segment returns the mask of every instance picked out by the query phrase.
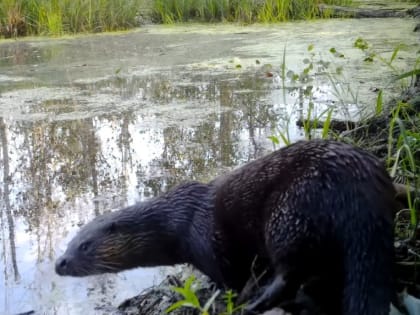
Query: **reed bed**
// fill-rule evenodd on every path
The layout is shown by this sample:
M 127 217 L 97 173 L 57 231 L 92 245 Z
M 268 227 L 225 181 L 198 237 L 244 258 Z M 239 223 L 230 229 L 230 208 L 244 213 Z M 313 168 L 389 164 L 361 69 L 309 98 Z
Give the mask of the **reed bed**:
M 318 6 L 322 3 L 342 6 L 351 4 L 351 0 L 330 0 L 326 1 L 312 0 L 208 0 L 155 0 L 153 3 L 153 11 L 157 19 L 164 23 L 169 23 L 195 21 L 207 22 L 222 21 L 249 23 L 259 22 L 268 23 L 300 19 L 310 19 L 320 17 L 325 17 L 325 13 L 321 14 Z
M 260 0 L 1 0 L 0 5 L 0 36 L 13 37 L 28 35 L 58 35 L 73 33 L 115 31 L 139 26 L 139 17 L 146 14 L 155 21 L 161 23 L 171 23 L 192 21 L 205 22 L 217 22 L 222 21 L 248 23 L 259 22 L 270 23 L 298 19 L 310 19 L 329 15 L 325 12 L 321 14 L 318 8 L 320 3 L 340 5 L 349 5 L 352 0 L 268 0 L 264 1 Z
M 144 1 L 142 0 L 0 0 L 0 33 L 7 37 L 13 37 L 27 35 L 60 35 L 66 33 L 95 32 L 113 31 L 131 28 L 137 26 L 138 15 Z

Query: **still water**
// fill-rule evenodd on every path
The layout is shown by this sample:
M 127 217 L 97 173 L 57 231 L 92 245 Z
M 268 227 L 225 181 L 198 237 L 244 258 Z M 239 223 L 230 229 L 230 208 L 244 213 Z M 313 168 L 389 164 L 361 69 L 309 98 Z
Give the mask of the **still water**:
M 80 226 L 99 214 L 154 196 L 185 180 L 207 180 L 274 149 L 268 137 L 284 132 L 293 141 L 304 137 L 303 131 L 294 126 L 296 119 L 308 112 L 308 103 L 314 103 L 313 115 L 321 115 L 325 109 L 332 108 L 336 118 L 359 117 L 361 109 L 370 109 L 376 98 L 377 88 L 386 87 L 386 96 L 398 93 L 397 85 L 389 83 L 393 70 L 380 63 L 365 64 L 363 53 L 352 46 L 356 38 L 363 37 L 383 56 L 389 58 L 397 45 L 404 44 L 395 62 L 395 68 L 408 71 L 419 48 L 417 35 L 411 32 L 415 22 L 409 19 L 371 20 L 342 20 L 290 23 L 268 26 L 195 25 L 169 27 L 151 26 L 127 33 L 111 34 L 54 39 L 26 39 L 15 41 L 0 41 L 0 216 L 0 314 L 15 314 L 33 310 L 37 314 L 104 314 L 103 306 L 114 306 L 159 281 L 167 270 L 156 268 L 135 270 L 119 274 L 78 279 L 57 277 L 54 272 L 54 261 Z M 331 61 L 329 70 L 343 67 L 343 74 L 327 77 L 323 68 L 313 70 L 312 82 L 294 83 L 289 78 L 281 79 L 281 65 L 286 60 L 286 71 L 300 72 L 312 61 L 316 67 Z M 333 47 L 345 57 L 334 56 L 328 51 Z M 312 43 L 315 50 L 307 51 Z

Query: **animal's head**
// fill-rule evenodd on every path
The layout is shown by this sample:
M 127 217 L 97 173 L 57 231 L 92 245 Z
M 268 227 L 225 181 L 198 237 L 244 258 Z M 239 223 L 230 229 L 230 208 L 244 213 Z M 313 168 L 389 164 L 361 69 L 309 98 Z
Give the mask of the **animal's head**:
M 74 276 L 78 277 L 106 273 L 113 273 L 141 266 L 152 266 L 170 264 L 171 261 L 166 262 L 174 249 L 171 239 L 162 227 L 162 221 L 155 215 L 150 215 L 152 211 L 143 211 L 136 206 L 98 217 L 83 227 L 70 242 L 65 252 L 56 262 L 55 269 L 57 274 L 65 276 Z
M 83 276 L 106 273 L 113 273 L 137 267 L 170 265 L 181 263 L 192 262 L 192 257 L 197 251 L 194 247 L 200 247 L 203 243 L 210 247 L 209 241 L 203 241 L 209 233 L 211 212 L 212 188 L 208 185 L 192 182 L 177 187 L 166 194 L 115 212 L 99 216 L 82 228 L 69 244 L 67 249 L 63 256 L 57 259 L 55 268 L 58 275 Z

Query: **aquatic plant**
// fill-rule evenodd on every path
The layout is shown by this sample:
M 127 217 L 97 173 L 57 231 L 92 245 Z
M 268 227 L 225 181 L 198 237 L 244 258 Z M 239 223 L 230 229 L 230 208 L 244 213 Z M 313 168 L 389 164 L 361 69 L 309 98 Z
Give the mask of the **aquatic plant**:
M 410 234 L 414 237 L 418 224 L 417 210 L 420 205 L 420 196 L 411 195 L 411 190 L 420 191 L 420 116 L 418 115 L 419 109 L 416 99 L 419 97 L 414 95 L 413 102 L 400 101 L 394 101 L 395 106 L 389 106 L 390 114 L 386 162 L 392 176 L 395 180 L 403 182 L 407 185 L 408 199 L 408 210 L 410 213 L 410 225 L 405 234 Z M 388 67 L 391 71 L 394 77 L 389 80 L 387 85 L 394 84 L 398 81 L 403 91 L 415 86 L 420 74 L 420 57 L 417 57 L 411 70 L 407 71 L 399 68 L 394 62 L 403 46 L 397 45 L 392 52 L 391 56 L 387 58 L 376 52 L 374 48 L 362 38 L 358 38 L 353 45 L 364 52 L 366 62 L 371 62 L 378 61 Z M 383 89 L 380 89 L 378 95 L 375 111 L 376 116 L 387 115 L 383 103 Z
M 391 176 L 397 181 L 408 185 L 408 210 L 410 214 L 410 225 L 405 234 L 414 234 L 418 224 L 417 210 L 420 205 L 420 196 L 410 195 L 410 191 L 420 191 L 420 122 L 418 96 L 412 94 L 411 101 L 395 101 L 384 104 L 384 93 L 391 85 L 395 86 L 397 81 L 405 81 L 400 87 L 402 92 L 418 84 L 420 73 L 420 56 L 415 60 L 412 70 L 403 69 L 394 62 L 397 58 L 402 46 L 398 45 L 394 48 L 388 57 L 376 52 L 374 48 L 362 38 L 358 38 L 353 46 L 363 51 L 363 61 L 368 62 L 379 62 L 391 70 L 390 79 L 385 81 L 385 87 L 379 89 L 373 111 L 360 108 L 361 119 L 357 124 L 358 128 L 347 127 L 347 132 L 341 138 L 364 147 L 384 147 L 385 151 L 382 156 L 386 161 Z M 320 138 L 336 137 L 332 123 L 332 116 L 335 108 L 328 108 L 317 115 L 312 93 L 311 82 L 317 76 L 322 73 L 328 77 L 332 91 L 341 107 L 345 108 L 348 103 L 342 95 L 349 94 L 354 104 L 358 103 L 357 94 L 348 87 L 348 91 L 342 91 L 343 85 L 337 77 L 344 70 L 334 67 L 334 62 L 326 62 L 317 58 L 313 52 L 314 48 L 312 44 L 308 48 L 309 57 L 302 60 L 305 65 L 302 71 L 296 72 L 290 70 L 286 71 L 286 59 L 284 55 L 281 74 L 303 91 L 300 103 L 305 102 L 305 114 L 300 116 L 300 125 L 307 140 L 316 137 Z M 291 143 L 288 133 L 288 123 L 276 132 L 277 133 L 269 137 L 275 147 L 281 140 L 287 145 Z M 344 55 L 332 47 L 329 51 L 334 57 L 343 59 Z M 282 90 L 290 89 L 282 79 Z M 375 131 L 369 132 L 369 124 Z M 407 91 L 404 95 L 411 95 Z
M 31 34 L 59 35 L 65 33 L 91 32 L 110 31 L 125 29 L 138 25 L 138 16 L 141 9 L 145 5 L 143 0 L 45 0 L 2 0 L 0 3 L 0 33 L 7 37 Z
M 253 0 L 108 0 L 2 0 L 0 4 L 0 35 L 7 37 L 14 37 L 29 34 L 36 34 L 59 35 L 65 33 L 92 32 L 111 31 L 125 29 L 137 26 L 139 22 L 139 17 L 142 12 L 152 10 L 152 15 L 158 20 L 164 23 L 170 23 L 190 21 L 225 21 L 249 23 L 254 22 L 277 22 L 298 19 L 308 19 L 329 15 L 319 10 L 320 0 L 271 0 L 265 1 Z M 352 0 L 326 0 L 322 3 L 340 5 L 349 5 Z
M 6 37 L 14 37 L 22 35 L 26 35 L 26 24 L 25 17 L 22 11 L 22 7 L 20 3 L 19 3 L 14 0 L 3 0 L 0 4 L 0 35 L 2 34 Z
M 311 44 L 307 46 L 308 58 L 303 59 L 304 68 L 300 71 L 294 71 L 288 68 L 286 64 L 286 48 L 284 48 L 282 63 L 280 67 L 279 78 L 280 87 L 283 92 L 283 104 L 287 104 L 286 99 L 286 93 L 292 91 L 296 91 L 299 96 L 296 104 L 292 105 L 292 112 L 300 113 L 297 124 L 302 127 L 303 132 L 306 139 L 319 138 L 326 139 L 335 136 L 333 128 L 331 128 L 332 118 L 336 108 L 330 106 L 320 111 L 314 97 L 315 90 L 313 81 L 322 76 L 330 83 L 334 95 L 343 108 L 347 108 L 347 103 L 345 94 L 349 94 L 349 91 L 342 91 L 343 86 L 336 83 L 341 81 L 336 77 L 342 74 L 342 68 L 322 59 L 317 56 L 314 45 Z M 269 137 L 274 147 L 282 143 L 288 146 L 291 142 L 289 131 L 290 124 L 293 114 L 288 117 L 284 117 L 282 125 L 278 127 L 274 134 Z M 329 51 L 335 58 L 344 58 L 343 54 L 332 47 Z M 350 92 L 353 101 L 352 104 L 356 104 L 358 99 Z

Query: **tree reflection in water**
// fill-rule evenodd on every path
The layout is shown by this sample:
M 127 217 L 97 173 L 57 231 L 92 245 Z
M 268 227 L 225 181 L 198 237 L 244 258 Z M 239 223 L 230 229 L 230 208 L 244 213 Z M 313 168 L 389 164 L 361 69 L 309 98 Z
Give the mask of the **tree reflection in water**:
M 117 78 L 86 84 L 77 84 L 77 89 L 89 99 L 90 95 L 114 93 L 123 101 L 129 99 L 132 105 L 119 108 L 114 104 L 89 104 L 82 98 L 51 98 L 36 102 L 29 99 L 20 109 L 27 115 L 27 120 L 2 119 L 0 126 L 3 167 L 3 198 L 1 258 L 5 277 L 0 278 L 5 309 L 20 311 L 34 309 L 57 313 L 64 308 L 77 309 L 72 303 L 85 303 L 87 294 L 93 302 L 92 308 L 111 304 L 121 291 L 119 277 L 96 277 L 75 281 L 59 279 L 53 272 L 53 261 L 80 225 L 103 212 L 118 208 L 139 200 L 157 195 L 184 180 L 207 180 L 235 166 L 261 155 L 269 142 L 266 138 L 279 121 L 273 110 L 264 76 L 244 75 L 234 81 L 229 77 L 196 75 L 188 84 L 180 84 L 175 80 L 169 80 L 167 74 L 127 79 Z M 20 280 L 18 270 L 24 271 Z

